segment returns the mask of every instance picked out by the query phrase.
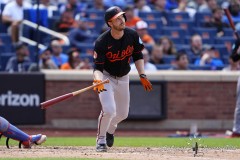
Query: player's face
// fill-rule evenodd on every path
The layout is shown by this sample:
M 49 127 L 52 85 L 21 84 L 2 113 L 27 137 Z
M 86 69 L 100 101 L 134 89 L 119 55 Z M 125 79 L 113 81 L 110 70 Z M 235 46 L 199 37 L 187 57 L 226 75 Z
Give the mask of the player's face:
M 110 26 L 111 24 L 111 28 L 116 30 L 121 31 L 125 29 L 125 19 L 123 15 L 121 15 L 115 19 L 112 20 Z

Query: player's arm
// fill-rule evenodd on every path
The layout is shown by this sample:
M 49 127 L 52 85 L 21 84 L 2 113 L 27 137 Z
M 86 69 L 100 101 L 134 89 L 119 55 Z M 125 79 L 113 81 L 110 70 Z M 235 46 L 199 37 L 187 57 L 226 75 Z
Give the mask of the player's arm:
M 93 77 L 94 81 L 93 79 L 93 84 L 100 83 L 103 81 L 103 73 L 104 64 L 104 60 L 103 56 L 102 58 L 100 54 L 99 56 L 95 50 L 94 52 L 94 66 Z M 105 89 L 103 84 L 98 86 L 97 86 L 93 88 L 93 90 L 99 93 L 107 90 Z
M 239 45 L 240 47 L 240 41 L 238 38 L 235 43 L 232 48 L 233 48 L 232 51 L 231 56 L 230 54 L 231 59 L 235 62 L 239 60 L 240 60 L 240 52 L 239 47 L 240 49 Z

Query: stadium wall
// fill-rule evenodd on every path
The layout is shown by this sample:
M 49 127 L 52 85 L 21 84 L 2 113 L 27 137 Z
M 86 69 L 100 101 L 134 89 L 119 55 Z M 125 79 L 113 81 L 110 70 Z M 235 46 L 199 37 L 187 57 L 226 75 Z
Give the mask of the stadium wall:
M 148 72 L 147 74 L 150 80 L 155 81 L 166 81 L 167 85 L 166 95 L 167 93 L 167 115 L 166 119 L 160 120 L 128 120 L 120 124 L 118 128 L 127 129 L 137 129 L 160 130 L 181 130 L 188 129 L 191 125 L 196 124 L 199 129 L 214 130 L 218 130 L 231 129 L 232 125 L 236 96 L 236 91 L 237 79 L 240 74 L 239 72 L 207 71 L 158 71 L 156 72 Z M 97 129 L 97 119 L 101 109 L 101 106 L 97 94 L 92 91 L 87 91 L 77 96 L 53 106 L 46 110 L 46 125 L 57 128 Z M 46 81 L 46 100 L 56 97 L 63 94 L 87 87 L 92 84 L 92 71 L 52 71 L 44 70 Z M 137 72 L 130 73 L 130 80 L 139 80 Z

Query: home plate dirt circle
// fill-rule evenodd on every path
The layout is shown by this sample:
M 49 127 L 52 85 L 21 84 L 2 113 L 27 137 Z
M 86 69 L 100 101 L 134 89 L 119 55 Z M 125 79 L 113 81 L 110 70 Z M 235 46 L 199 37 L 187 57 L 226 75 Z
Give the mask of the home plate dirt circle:
M 240 156 L 240 149 L 228 148 L 227 149 L 221 148 L 212 149 L 205 148 L 199 149 L 199 153 L 194 158 L 194 152 L 189 148 L 172 148 L 166 147 L 159 148 L 151 147 L 145 148 L 147 147 L 113 147 L 109 149 L 107 153 L 100 153 L 96 152 L 94 146 L 90 147 L 80 146 L 69 147 L 57 146 L 52 147 L 46 146 L 35 146 L 31 149 L 19 149 L 15 146 L 8 149 L 4 146 L 0 146 L 0 152 L 1 158 L 36 158 L 53 157 L 61 159 L 62 158 L 80 158 L 107 159 L 130 160 L 159 160 L 157 159 L 166 160 L 238 160 Z

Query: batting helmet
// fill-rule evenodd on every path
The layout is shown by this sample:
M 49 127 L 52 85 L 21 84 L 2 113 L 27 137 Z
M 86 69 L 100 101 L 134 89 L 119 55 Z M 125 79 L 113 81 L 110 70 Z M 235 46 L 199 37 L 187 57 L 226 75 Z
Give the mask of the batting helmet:
M 116 6 L 114 6 L 109 8 L 108 8 L 105 13 L 105 14 L 104 18 L 105 16 L 105 21 L 108 26 L 109 26 L 108 23 L 110 21 L 116 18 L 121 15 L 123 15 L 125 19 L 126 22 L 127 19 L 125 15 L 125 12 L 122 11 L 122 9 Z

